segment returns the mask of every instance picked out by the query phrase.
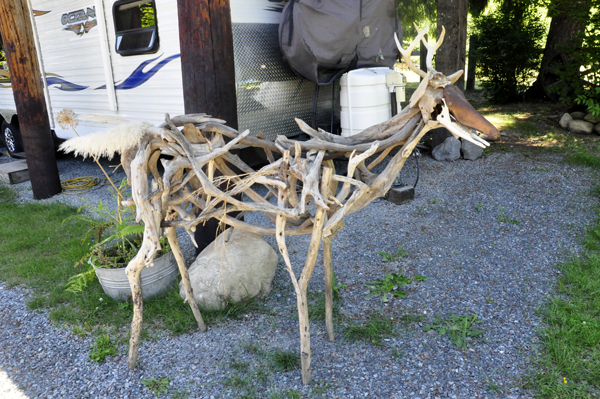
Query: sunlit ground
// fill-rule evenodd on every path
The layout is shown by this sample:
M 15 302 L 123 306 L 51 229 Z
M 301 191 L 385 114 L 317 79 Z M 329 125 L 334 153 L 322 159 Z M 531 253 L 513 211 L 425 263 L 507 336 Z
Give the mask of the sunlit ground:
M 29 397 L 23 393 L 19 387 L 15 385 L 8 375 L 2 370 L 0 370 L 0 398 L 5 399 L 28 399 Z

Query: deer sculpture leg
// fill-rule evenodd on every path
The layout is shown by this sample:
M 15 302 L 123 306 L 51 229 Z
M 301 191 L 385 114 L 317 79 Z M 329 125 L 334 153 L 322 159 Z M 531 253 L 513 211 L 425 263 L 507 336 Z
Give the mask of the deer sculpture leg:
M 310 243 L 303 270 L 300 277 L 296 279 L 289 257 L 285 240 L 285 217 L 278 215 L 276 221 L 276 238 L 279 249 L 283 257 L 294 286 L 297 298 L 301 351 L 302 381 L 305 386 L 311 382 L 311 356 L 310 327 L 308 310 L 307 293 L 308 284 L 313 273 L 316 262 L 323 231 L 323 226 L 326 220 L 328 210 L 320 206 L 317 209 L 314 219 Z M 331 168 L 323 168 L 321 184 L 321 193 L 328 193 L 333 172 Z
M 324 264 L 325 286 L 325 311 L 326 327 L 329 341 L 334 341 L 333 310 L 333 277 L 332 260 L 331 237 L 323 237 L 323 250 Z
M 141 250 L 127 267 L 126 272 L 132 292 L 132 298 L 134 311 L 132 319 L 128 361 L 127 365 L 129 369 L 135 368 L 137 361 L 137 357 L 140 344 L 140 339 L 143 317 L 143 300 L 141 284 L 141 272 L 144 267 L 144 254 Z
M 165 233 L 177 262 L 184 286 L 186 294 L 186 300 L 189 304 L 199 327 L 201 331 L 206 331 L 206 326 L 202 316 L 193 296 L 193 292 L 190 281 L 189 274 L 179 243 L 176 232 L 174 227 L 165 228 Z

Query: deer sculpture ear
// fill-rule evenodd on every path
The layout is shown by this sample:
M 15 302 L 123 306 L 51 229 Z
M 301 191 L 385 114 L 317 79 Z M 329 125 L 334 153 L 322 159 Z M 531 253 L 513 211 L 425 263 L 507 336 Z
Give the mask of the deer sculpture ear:
M 447 77 L 451 84 L 454 84 L 463 74 L 463 70 L 460 70 Z

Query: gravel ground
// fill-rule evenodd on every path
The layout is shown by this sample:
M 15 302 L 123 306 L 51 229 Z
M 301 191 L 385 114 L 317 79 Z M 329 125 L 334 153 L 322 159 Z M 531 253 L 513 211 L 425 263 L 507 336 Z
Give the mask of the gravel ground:
M 172 377 L 167 397 L 194 398 L 241 397 L 249 385 L 257 397 L 292 397 L 292 388 L 303 397 L 349 398 L 529 398 L 533 393 L 519 388 L 535 357 L 540 316 L 535 312 L 551 292 L 558 273 L 556 264 L 578 250 L 581 234 L 592 219 L 594 199 L 587 193 L 595 180 L 589 169 L 565 165 L 559 157 L 547 155 L 525 156 L 517 152 L 493 152 L 480 160 L 441 163 L 425 156 L 421 162 L 421 173 L 415 200 L 400 207 L 381 199 L 345 219 L 345 227 L 333 241 L 333 262 L 338 282 L 348 285 L 340 290 L 343 321 L 336 324 L 336 341 L 328 342 L 324 322 L 312 322 L 313 385 L 302 387 L 300 370 L 288 372 L 274 370 L 260 377 L 267 360 L 252 348 L 299 350 L 294 290 L 281 261 L 267 303 L 270 313 L 253 312 L 240 319 L 210 325 L 208 331 L 174 336 L 165 333 L 155 339 L 144 341 L 139 354 L 139 365 L 134 371 L 126 368 L 126 348 L 99 366 L 87 360 L 92 338 L 79 338 L 63 326 L 55 326 L 44 312 L 30 311 L 25 304 L 29 293 L 24 288 L 0 288 L 0 398 L 150 398 L 155 396 L 140 383 L 141 378 Z M 445 336 L 422 330 L 435 317 L 453 315 L 478 314 L 484 338 L 470 340 L 467 349 L 459 349 Z M 343 339 L 344 323 L 364 321 L 371 314 L 381 312 L 394 318 L 397 335 L 377 344 Z M 406 299 L 394 299 L 382 306 L 378 298 L 366 299 L 364 283 L 397 271 L 399 267 L 406 276 L 425 275 L 429 280 L 409 285 Z M 99 174 L 93 162 L 64 157 L 59 160 L 61 179 Z M 82 196 L 58 195 L 50 200 L 82 204 L 85 198 L 94 203 L 100 198 L 111 199 L 105 187 Z M 309 237 L 289 237 L 288 242 L 293 264 L 301 265 Z M 377 251 L 395 252 L 401 244 L 408 255 L 400 261 L 383 262 Z M 322 290 L 322 268 L 317 268 L 308 291 Z M 23 200 L 31 200 L 32 193 L 28 182 L 15 186 Z M 406 181 L 414 179 L 414 163 L 407 166 Z M 519 224 L 497 221 L 502 213 Z M 183 246 L 191 257 L 190 243 Z M 0 156 L 0 163 L 9 161 L 6 156 Z M 258 216 L 250 215 L 248 220 L 258 220 Z

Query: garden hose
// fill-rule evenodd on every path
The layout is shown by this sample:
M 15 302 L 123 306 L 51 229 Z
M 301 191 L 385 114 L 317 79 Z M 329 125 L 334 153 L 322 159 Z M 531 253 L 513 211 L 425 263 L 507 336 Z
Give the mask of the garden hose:
M 64 194 L 70 195 L 74 195 L 91 189 L 98 185 L 101 186 L 105 184 L 108 179 L 101 179 L 94 177 L 87 176 L 85 177 L 80 177 L 66 180 L 60 183 Z

